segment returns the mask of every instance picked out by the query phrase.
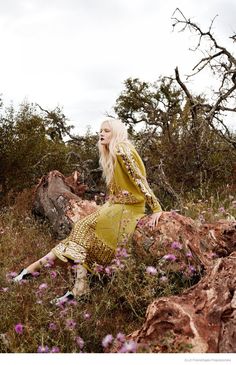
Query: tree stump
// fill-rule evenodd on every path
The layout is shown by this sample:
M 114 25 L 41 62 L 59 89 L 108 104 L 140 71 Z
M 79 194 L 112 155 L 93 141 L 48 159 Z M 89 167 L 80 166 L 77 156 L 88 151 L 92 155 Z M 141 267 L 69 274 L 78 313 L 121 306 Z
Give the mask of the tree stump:
M 71 176 L 67 178 L 58 171 L 54 170 L 47 175 L 43 176 L 40 181 L 35 190 L 33 208 L 32 210 L 35 215 L 48 220 L 53 232 L 54 236 L 59 239 L 63 239 L 70 233 L 73 223 L 93 212 L 97 209 L 96 202 L 92 201 L 84 200 L 81 198 L 88 187 L 79 181 L 79 174 L 77 171 Z

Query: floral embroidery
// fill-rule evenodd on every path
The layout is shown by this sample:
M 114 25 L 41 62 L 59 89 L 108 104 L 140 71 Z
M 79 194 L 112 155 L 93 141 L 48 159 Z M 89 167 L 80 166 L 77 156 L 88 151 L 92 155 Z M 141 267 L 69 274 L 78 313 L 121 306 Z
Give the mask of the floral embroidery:
M 158 201 L 156 197 L 150 187 L 146 179 L 146 178 L 141 172 L 138 165 L 134 159 L 133 154 L 133 152 L 129 146 L 121 143 L 117 146 L 117 155 L 121 158 L 124 165 L 128 173 L 135 185 L 144 196 L 148 204 L 152 210 L 154 212 L 160 211 L 162 210 Z
M 110 183 L 109 188 L 109 198 L 108 198 L 111 203 L 128 204 L 134 204 L 139 202 L 139 198 L 138 200 L 131 192 L 122 189 L 115 184 L 114 180 Z

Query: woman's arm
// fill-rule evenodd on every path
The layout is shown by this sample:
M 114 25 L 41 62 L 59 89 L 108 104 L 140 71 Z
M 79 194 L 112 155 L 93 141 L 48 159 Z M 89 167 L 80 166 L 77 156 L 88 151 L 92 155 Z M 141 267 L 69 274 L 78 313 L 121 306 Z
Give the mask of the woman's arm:
M 116 148 L 117 154 L 117 158 L 120 163 L 125 171 L 132 180 L 140 192 L 140 193 L 144 195 L 146 201 L 152 210 L 153 213 L 157 213 L 163 211 L 157 199 L 149 185 L 146 179 L 146 175 L 145 168 L 141 159 L 136 150 L 128 146 L 128 144 L 120 143 Z

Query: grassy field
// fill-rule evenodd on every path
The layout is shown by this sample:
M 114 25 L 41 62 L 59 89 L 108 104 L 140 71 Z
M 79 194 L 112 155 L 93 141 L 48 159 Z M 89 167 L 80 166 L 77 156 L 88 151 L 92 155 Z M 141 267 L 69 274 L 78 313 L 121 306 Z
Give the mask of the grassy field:
M 0 218 L 0 293 L 1 297 L 0 306 L 1 319 L 0 324 L 0 353 L 26 353 L 51 352 L 76 353 L 80 352 L 93 353 L 102 353 L 108 351 L 113 344 L 120 344 L 120 352 L 152 352 L 152 348 L 138 348 L 136 344 L 131 341 L 125 341 L 124 336 L 139 328 L 144 319 L 147 305 L 157 296 L 169 295 L 179 293 L 191 284 L 190 280 L 181 281 L 173 281 L 167 266 L 162 266 L 161 274 L 157 265 L 148 266 L 143 263 L 137 263 L 129 252 L 124 252 L 119 254 L 115 264 L 104 273 L 99 273 L 90 277 L 91 291 L 91 301 L 87 303 L 72 302 L 61 306 L 52 306 L 49 301 L 56 296 L 61 295 L 73 284 L 73 266 L 54 265 L 43 268 L 39 275 L 30 280 L 17 284 L 12 284 L 12 278 L 19 270 L 47 253 L 57 242 L 51 235 L 49 227 L 44 223 L 36 221 L 30 212 L 28 201 L 21 196 L 13 207 L 1 209 Z M 212 222 L 221 219 L 232 219 L 236 214 L 236 202 L 230 194 L 223 199 L 211 199 L 207 201 L 189 201 L 185 205 L 185 214 L 197 220 Z M 165 348 L 165 352 L 189 352 L 188 346 L 173 349 L 171 339 Z

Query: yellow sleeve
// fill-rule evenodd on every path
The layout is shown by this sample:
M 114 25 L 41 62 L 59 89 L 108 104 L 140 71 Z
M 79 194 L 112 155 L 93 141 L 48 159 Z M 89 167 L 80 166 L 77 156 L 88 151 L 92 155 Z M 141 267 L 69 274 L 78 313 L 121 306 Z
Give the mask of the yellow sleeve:
M 140 156 L 134 148 L 129 147 L 129 144 L 121 143 L 116 146 L 116 153 L 118 161 L 120 162 L 124 170 L 129 177 L 133 182 L 138 189 L 141 194 L 144 195 L 145 200 L 152 210 L 153 213 L 163 211 L 157 199 L 149 185 L 146 179 L 146 173 L 145 168 Z

